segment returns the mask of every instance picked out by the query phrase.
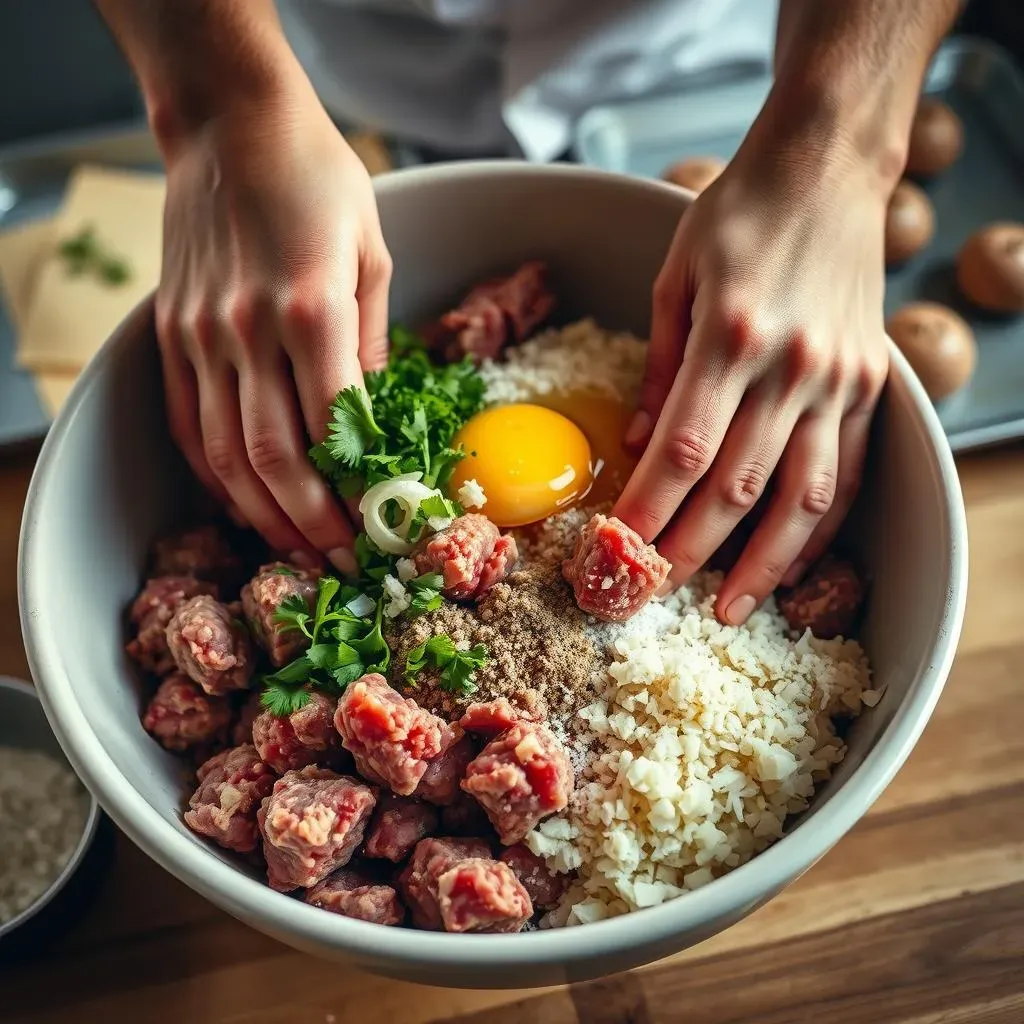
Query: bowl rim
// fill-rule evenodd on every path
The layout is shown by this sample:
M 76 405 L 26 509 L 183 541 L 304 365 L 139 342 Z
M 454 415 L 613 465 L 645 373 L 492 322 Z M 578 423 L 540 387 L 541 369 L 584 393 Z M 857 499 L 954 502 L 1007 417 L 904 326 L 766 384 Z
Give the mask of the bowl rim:
M 137 305 L 87 365 L 42 446 L 27 496 L 19 547 L 18 576 L 20 614 L 31 670 L 45 711 L 68 760 L 119 827 L 165 870 L 234 916 L 303 947 L 325 947 L 370 961 L 434 968 L 509 972 L 533 966 L 578 964 L 623 953 L 636 946 L 653 946 L 712 921 L 735 918 L 760 905 L 827 853 L 870 808 L 903 765 L 933 712 L 950 670 L 962 628 L 967 594 L 967 524 L 961 488 L 952 453 L 936 412 L 902 354 L 890 343 L 890 386 L 905 391 L 916 414 L 912 419 L 944 496 L 946 593 L 925 679 L 901 704 L 867 756 L 828 802 L 767 850 L 709 885 L 650 909 L 578 927 L 482 937 L 386 928 L 325 913 L 277 892 L 214 855 L 200 840 L 176 829 L 121 773 L 90 727 L 59 655 L 59 640 L 46 617 L 36 614 L 45 597 L 44 580 L 30 571 L 45 544 L 37 529 L 39 509 L 46 496 L 50 467 L 105 359 L 125 344 L 150 316 L 152 297 Z M 687 197 L 672 185 L 569 164 L 533 164 L 522 161 L 502 160 L 440 164 L 388 172 L 373 181 L 377 194 L 442 181 L 543 178 L 602 183 L 612 190 L 660 192 Z
M 83 784 L 81 778 L 68 756 L 69 767 L 74 771 L 88 796 L 89 808 L 85 823 L 77 844 L 69 859 L 55 878 L 43 893 L 27 907 L 8 921 L 0 924 L 0 939 L 6 938 L 37 915 L 57 897 L 80 867 L 95 837 L 101 814 L 100 805 L 89 787 Z M 49 721 L 49 716 L 35 687 L 19 679 L 0 674 L 0 691 L 8 691 L 25 696 L 36 702 Z M 63 749 L 64 745 L 58 736 L 58 741 Z M 34 750 L 39 748 L 26 748 Z

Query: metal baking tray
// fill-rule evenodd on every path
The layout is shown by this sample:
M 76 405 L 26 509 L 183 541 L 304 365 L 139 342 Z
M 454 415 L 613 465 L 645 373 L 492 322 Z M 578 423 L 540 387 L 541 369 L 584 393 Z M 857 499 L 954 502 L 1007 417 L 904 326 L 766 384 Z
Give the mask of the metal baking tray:
M 83 163 L 157 171 L 161 166 L 157 148 L 144 120 L 99 128 L 88 132 L 51 138 L 0 148 L 0 228 L 5 229 L 55 214 L 61 205 L 67 180 L 74 167 Z M 39 440 L 49 426 L 49 418 L 39 401 L 31 375 L 18 369 L 14 362 L 15 330 L 0 301 L 0 448 Z M 409 149 L 388 147 L 396 167 L 418 162 Z
M 1024 437 L 1024 318 L 990 318 L 964 303 L 956 288 L 952 266 L 960 246 L 973 231 L 995 220 L 1024 221 L 1024 77 L 1010 56 L 995 44 L 968 37 L 955 37 L 942 44 L 929 70 L 924 91 L 944 98 L 964 120 L 965 152 L 952 168 L 925 186 L 936 208 L 936 236 L 927 249 L 904 266 L 887 274 L 886 315 L 914 298 L 940 301 L 959 311 L 972 325 L 979 343 L 979 364 L 971 384 L 937 408 L 954 451 L 965 451 Z M 617 172 L 656 178 L 674 161 L 701 154 L 731 158 L 761 107 L 771 84 L 767 76 L 752 76 L 696 92 L 591 109 L 578 123 L 574 150 L 578 161 Z

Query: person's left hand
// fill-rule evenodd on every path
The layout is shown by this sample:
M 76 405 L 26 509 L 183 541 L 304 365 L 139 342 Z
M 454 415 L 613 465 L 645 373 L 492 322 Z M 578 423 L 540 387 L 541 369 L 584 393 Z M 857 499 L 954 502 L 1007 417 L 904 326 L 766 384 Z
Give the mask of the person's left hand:
M 627 445 L 644 452 L 613 512 L 672 562 L 671 582 L 681 584 L 706 563 L 758 501 L 771 479 L 774 487 L 764 515 L 717 595 L 718 618 L 739 625 L 780 583 L 793 584 L 831 543 L 859 488 L 872 415 L 888 373 L 888 348 L 883 323 L 883 242 L 887 188 L 852 156 L 812 154 L 809 162 L 760 155 L 747 146 L 684 215 L 654 290 L 652 334 L 639 410 L 626 436 Z

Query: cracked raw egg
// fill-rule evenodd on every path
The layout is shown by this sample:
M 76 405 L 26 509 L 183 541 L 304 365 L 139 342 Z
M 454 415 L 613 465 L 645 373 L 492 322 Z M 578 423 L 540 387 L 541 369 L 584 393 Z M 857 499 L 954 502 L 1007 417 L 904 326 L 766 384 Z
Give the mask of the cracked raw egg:
M 472 417 L 455 436 L 453 445 L 464 449 L 467 454 L 456 466 L 450 485 L 453 495 L 468 479 L 475 479 L 486 495 L 485 515 L 500 527 L 509 528 L 537 522 L 575 503 L 590 490 L 593 480 L 590 444 L 585 433 L 569 417 L 544 406 L 523 403 L 491 407 Z

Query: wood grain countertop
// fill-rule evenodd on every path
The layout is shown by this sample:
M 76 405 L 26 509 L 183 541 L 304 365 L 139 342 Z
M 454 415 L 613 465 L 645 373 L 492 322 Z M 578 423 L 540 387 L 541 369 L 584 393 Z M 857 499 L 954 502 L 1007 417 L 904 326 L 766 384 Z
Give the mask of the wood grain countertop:
M 867 818 L 805 877 L 743 923 L 689 952 L 643 970 L 576 987 L 533 992 L 449 991 L 385 980 L 302 956 L 244 927 L 180 884 L 119 836 L 115 863 L 93 912 L 60 941 L 43 962 L 0 976 L 0 1020 L 7 1024 L 179 1024 L 424 1024 L 431 1021 L 566 1024 L 663 1024 L 754 1024 L 824 1021 L 836 1024 L 1019 1024 L 1024 1021 L 1024 448 L 961 459 L 970 526 L 971 585 L 966 626 L 956 665 L 934 717 L 906 766 Z M 0 457 L 0 673 L 25 676 L 27 669 L 18 626 L 15 571 L 19 521 L 33 457 Z

